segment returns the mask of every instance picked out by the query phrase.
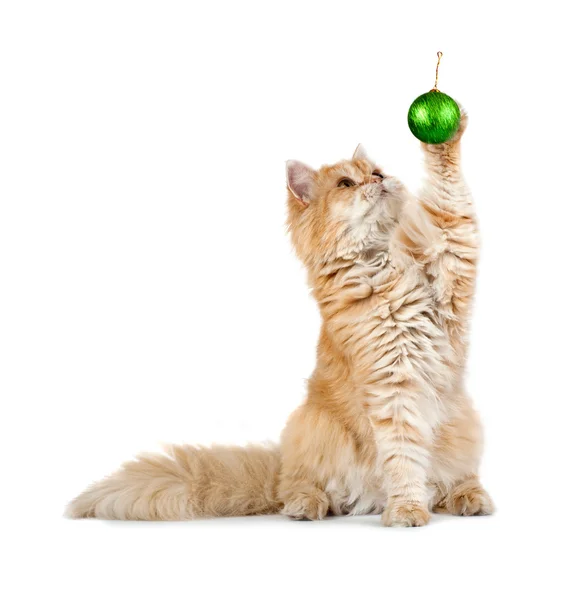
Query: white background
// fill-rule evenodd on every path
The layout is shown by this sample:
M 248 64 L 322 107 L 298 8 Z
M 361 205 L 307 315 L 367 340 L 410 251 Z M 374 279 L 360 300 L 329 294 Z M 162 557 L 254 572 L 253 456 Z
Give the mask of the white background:
M 557 2 L 465 3 L 295 2 L 13 1 L 2 2 L 0 16 L 0 334 L 2 569 L 0 591 L 3 598 L 355 598 L 439 598 L 564 597 L 562 542 L 565 534 L 564 247 L 565 190 L 564 33 Z M 361 141 L 384 168 L 416 190 L 422 175 L 420 149 L 405 123 L 410 101 L 432 87 L 437 50 L 443 50 L 439 87 L 465 104 L 471 120 L 464 142 L 464 168 L 476 199 L 482 230 L 483 248 L 469 369 L 469 385 L 485 423 L 487 441 L 482 476 L 499 509 L 492 518 L 435 517 L 423 530 L 387 530 L 373 517 L 294 523 L 277 516 L 171 524 L 63 520 L 63 507 L 75 494 L 137 452 L 156 448 L 159 442 L 243 442 L 276 439 L 289 413 L 301 402 L 313 363 L 319 320 L 301 268 L 286 238 L 284 161 L 292 157 L 317 166 L 349 156 Z

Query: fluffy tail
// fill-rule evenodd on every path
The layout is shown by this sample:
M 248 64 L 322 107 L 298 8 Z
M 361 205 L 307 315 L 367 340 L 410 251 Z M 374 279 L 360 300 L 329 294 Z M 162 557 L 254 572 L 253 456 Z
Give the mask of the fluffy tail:
M 282 506 L 277 499 L 277 483 L 280 461 L 278 448 L 273 446 L 222 447 L 202 448 L 183 445 L 167 447 L 164 454 L 144 454 L 125 464 L 115 473 L 89 487 L 68 505 L 66 515 L 73 518 L 93 518 L 128 520 L 182 520 L 202 517 L 247 515 L 278 513 Z

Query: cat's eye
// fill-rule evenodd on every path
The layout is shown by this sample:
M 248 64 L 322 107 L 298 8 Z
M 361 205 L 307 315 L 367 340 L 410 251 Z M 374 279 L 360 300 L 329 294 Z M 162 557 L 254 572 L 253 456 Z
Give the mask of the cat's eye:
M 384 176 L 384 175 L 378 171 L 374 171 L 372 174 L 372 176 L 376 176 L 383 180 Z
M 347 178 L 343 178 L 338 182 L 337 187 L 351 187 L 355 186 L 355 184 L 351 179 Z

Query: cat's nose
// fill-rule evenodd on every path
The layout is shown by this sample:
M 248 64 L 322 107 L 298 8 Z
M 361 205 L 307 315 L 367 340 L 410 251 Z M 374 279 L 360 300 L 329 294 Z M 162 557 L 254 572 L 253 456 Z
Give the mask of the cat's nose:
M 365 199 L 371 201 L 375 201 L 379 197 L 381 193 L 381 189 L 374 185 L 369 184 L 363 187 L 363 192 Z

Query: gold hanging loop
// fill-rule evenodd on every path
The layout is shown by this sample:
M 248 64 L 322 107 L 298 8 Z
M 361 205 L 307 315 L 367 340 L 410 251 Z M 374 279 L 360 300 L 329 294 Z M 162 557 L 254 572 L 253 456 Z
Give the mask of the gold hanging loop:
M 438 73 L 439 69 L 440 61 L 443 55 L 442 51 L 438 51 L 437 54 L 438 59 L 436 69 L 436 75 L 434 88 L 431 91 L 439 92 L 437 85 L 438 83 Z

